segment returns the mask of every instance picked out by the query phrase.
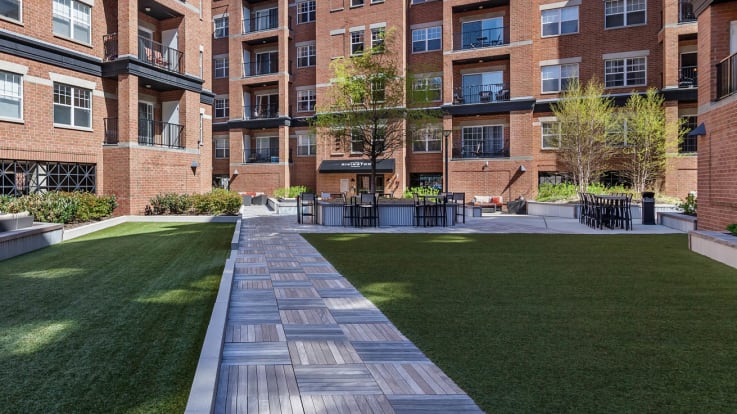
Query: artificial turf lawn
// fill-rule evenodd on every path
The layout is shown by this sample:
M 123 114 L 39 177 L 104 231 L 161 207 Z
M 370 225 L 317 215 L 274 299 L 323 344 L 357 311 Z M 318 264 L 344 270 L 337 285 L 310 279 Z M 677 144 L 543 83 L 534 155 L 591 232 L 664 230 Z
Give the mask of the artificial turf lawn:
M 612 413 L 737 412 L 737 270 L 688 251 L 686 235 L 566 235 L 306 234 L 302 235 L 481 406 L 487 413 L 551 412 Z
M 234 224 L 127 223 L 21 256 L 0 262 L 0 412 L 15 413 L 172 413 L 184 411 L 225 260 L 229 251 Z

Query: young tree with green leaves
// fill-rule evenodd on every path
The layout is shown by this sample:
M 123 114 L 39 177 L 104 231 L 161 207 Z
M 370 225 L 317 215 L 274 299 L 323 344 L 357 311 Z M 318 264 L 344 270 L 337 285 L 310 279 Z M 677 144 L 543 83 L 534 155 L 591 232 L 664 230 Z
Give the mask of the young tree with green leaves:
M 437 119 L 440 115 L 435 111 L 414 110 L 407 107 L 407 99 L 405 73 L 397 52 L 402 48 L 394 47 L 395 37 L 387 32 L 382 42 L 369 50 L 352 56 L 335 60 L 331 64 L 334 75 L 329 88 L 313 120 L 313 126 L 322 140 L 330 140 L 329 145 L 340 146 L 346 153 L 359 154 L 371 162 L 371 177 L 370 192 L 375 192 L 376 165 L 379 160 L 391 158 L 394 153 L 405 146 L 407 133 L 407 125 L 424 120 Z
M 603 96 L 603 85 L 593 78 L 584 87 L 577 82 L 570 83 L 558 102 L 551 104 L 551 108 L 558 120 L 560 131 L 560 149 L 558 153 L 558 160 L 570 174 L 581 192 L 585 192 L 589 184 L 597 179 L 605 171 L 609 168 L 609 163 L 616 150 L 608 141 L 608 134 L 613 122 L 614 104 L 612 99 Z
M 658 93 L 656 89 L 650 87 L 644 96 L 636 93 L 631 95 L 625 106 L 623 115 L 626 122 L 626 128 L 621 147 L 622 165 L 621 171 L 623 176 L 630 180 L 635 191 L 641 192 L 652 186 L 656 180 L 664 175 L 666 160 L 666 137 L 672 135 L 678 135 L 681 129 L 680 122 L 666 122 L 665 109 L 663 105 L 664 97 Z

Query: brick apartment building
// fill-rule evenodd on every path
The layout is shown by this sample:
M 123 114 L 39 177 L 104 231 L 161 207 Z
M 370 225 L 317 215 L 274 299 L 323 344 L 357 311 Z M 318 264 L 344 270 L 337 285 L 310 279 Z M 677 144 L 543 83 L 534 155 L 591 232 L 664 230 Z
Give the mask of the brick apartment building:
M 699 122 L 704 128 L 699 133 L 698 214 L 698 229 L 723 231 L 728 224 L 737 223 L 737 120 L 737 38 L 737 1 L 694 0 L 694 10 L 698 17 L 700 32 L 698 40 L 699 72 L 704 75 L 699 77 Z
M 303 184 L 319 192 L 358 191 L 369 189 L 368 168 L 357 160 L 361 157 L 325 138 L 313 136 L 307 121 L 323 98 L 331 78 L 330 61 L 368 49 L 388 29 L 399 38 L 401 66 L 417 75 L 413 93 L 423 93 L 445 114 L 438 124 L 411 134 L 403 151 L 394 154 L 385 167 L 376 187 L 398 195 L 408 186 L 443 184 L 447 176 L 450 191 L 502 195 L 507 199 L 535 196 L 539 182 L 557 180 L 561 169 L 556 158 L 554 119 L 549 107 L 572 77 L 584 82 L 593 77 L 605 82 L 607 92 L 623 103 L 631 92 L 653 87 L 664 93 L 667 118 L 684 117 L 693 128 L 697 119 L 697 65 L 706 63 L 697 58 L 697 24 L 690 0 L 606 0 L 602 1 L 506 0 L 289 0 L 217 0 L 212 2 L 214 37 L 212 45 L 214 106 L 213 123 L 213 170 L 215 181 L 238 191 L 262 191 L 270 194 L 277 187 Z M 665 181 L 660 184 L 664 193 L 681 197 L 696 189 L 696 138 L 690 137 L 680 144 L 671 136 Z M 446 172 L 444 132 L 449 135 Z
M 116 195 L 120 206 L 115 214 L 142 214 L 151 197 L 162 192 L 197 193 L 210 191 L 212 176 L 211 122 L 211 38 L 212 28 L 210 2 L 171 0 L 50 0 L 46 1 L 0 0 L 0 189 L 0 193 L 15 195 L 48 190 L 79 190 Z

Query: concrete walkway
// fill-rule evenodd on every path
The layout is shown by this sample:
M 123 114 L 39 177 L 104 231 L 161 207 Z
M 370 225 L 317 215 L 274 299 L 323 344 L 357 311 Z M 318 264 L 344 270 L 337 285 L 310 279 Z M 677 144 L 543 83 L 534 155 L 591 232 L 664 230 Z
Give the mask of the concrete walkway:
M 408 227 L 372 228 L 329 227 L 296 223 L 295 216 L 275 216 L 262 206 L 244 207 L 227 316 L 215 402 L 215 413 L 478 413 L 482 411 L 463 391 L 406 338 L 393 325 L 374 305 L 367 300 L 297 233 L 309 232 L 416 233 L 519 233 L 626 234 L 679 233 L 669 227 L 635 225 L 634 231 L 595 230 L 570 219 L 499 215 L 477 218 L 468 217 L 466 223 L 451 227 L 422 228 Z

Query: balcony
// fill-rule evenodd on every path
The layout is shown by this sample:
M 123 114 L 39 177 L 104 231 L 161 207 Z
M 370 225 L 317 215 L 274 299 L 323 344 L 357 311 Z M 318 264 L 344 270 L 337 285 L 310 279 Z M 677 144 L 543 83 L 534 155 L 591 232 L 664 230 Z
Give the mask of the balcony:
M 452 153 L 452 159 L 470 159 L 501 158 L 505 158 L 509 157 L 509 148 L 505 147 L 496 147 L 488 143 L 470 143 L 472 144 L 463 143 L 461 148 L 453 148 Z
M 693 5 L 691 0 L 679 0 L 679 23 L 683 23 L 694 22 L 698 20 L 693 10 Z
M 697 66 L 684 66 L 679 69 L 679 88 L 694 88 L 698 86 L 697 75 Z
M 277 163 L 280 161 L 279 156 L 279 146 L 275 147 L 268 147 L 253 149 L 245 149 L 243 153 L 243 157 L 244 163 Z
M 481 103 L 506 102 L 510 100 L 510 92 L 508 86 L 504 84 L 496 83 L 495 84 L 475 85 L 467 86 L 459 88 L 455 88 L 453 104 L 474 104 Z
M 508 40 L 504 38 L 504 27 L 498 27 L 494 28 L 474 31 L 465 31 L 458 33 L 454 33 L 453 44 L 453 50 L 464 50 L 484 48 L 503 46 L 503 45 L 508 44 Z
M 275 12 L 271 12 L 267 15 L 252 13 L 249 18 L 244 18 L 242 22 L 242 33 L 247 34 L 276 29 L 278 26 L 278 16 L 275 9 L 271 9 Z
M 165 46 L 158 42 L 139 36 L 138 39 L 138 60 L 152 65 L 158 68 L 181 74 L 183 73 L 183 69 L 182 65 L 184 54 L 178 50 Z M 104 50 L 104 61 L 110 61 L 117 60 L 119 55 L 118 44 L 118 33 L 114 33 L 103 36 Z
M 278 105 L 260 105 L 252 106 L 248 105 L 244 107 L 244 119 L 248 120 L 263 119 L 270 119 L 279 118 L 280 116 L 278 108 Z
M 151 146 L 155 146 L 184 149 L 182 137 L 184 132 L 184 126 L 182 125 L 146 119 L 139 119 L 138 138 L 139 145 Z
M 717 73 L 717 99 L 723 99 L 737 92 L 737 53 L 735 53 L 720 62 L 716 65 Z
M 244 77 L 261 76 L 278 73 L 278 56 L 272 58 L 261 60 L 244 66 Z

